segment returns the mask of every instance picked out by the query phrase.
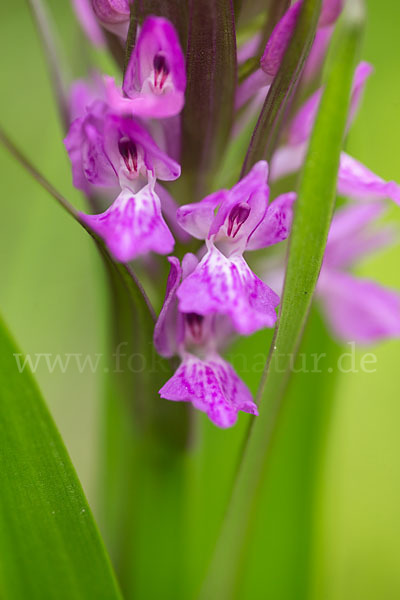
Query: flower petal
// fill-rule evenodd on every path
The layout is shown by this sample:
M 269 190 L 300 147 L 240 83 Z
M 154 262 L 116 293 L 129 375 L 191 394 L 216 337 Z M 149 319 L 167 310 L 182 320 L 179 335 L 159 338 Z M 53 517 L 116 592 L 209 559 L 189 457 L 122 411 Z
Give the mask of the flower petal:
M 323 88 L 320 88 L 307 100 L 299 110 L 293 119 L 289 129 L 289 143 L 293 145 L 307 141 L 310 135 L 317 115 L 323 91 Z M 351 102 L 349 112 L 347 126 L 349 128 L 357 113 L 364 90 L 366 82 L 373 70 L 372 66 L 366 62 L 361 62 L 357 67 L 354 76 L 353 81 Z
M 129 0 L 92 0 L 93 9 L 98 19 L 105 23 L 119 23 L 123 21 L 129 20 L 130 11 L 129 4 Z
M 83 168 L 82 158 L 83 133 L 82 129 L 84 118 L 77 118 L 71 124 L 68 133 L 64 141 L 65 146 L 71 162 L 73 185 L 88 194 L 90 187 Z
M 299 170 L 304 162 L 307 151 L 307 142 L 294 145 L 283 145 L 274 152 L 270 165 L 270 181 L 275 181 L 293 173 Z
M 317 289 L 325 315 L 335 335 L 340 339 L 347 342 L 351 341 L 368 344 L 389 338 L 396 338 L 400 336 L 400 296 L 398 292 L 386 289 L 374 282 L 356 278 L 351 275 L 323 268 Z
M 237 49 L 237 61 L 239 65 L 243 64 L 248 60 L 256 55 L 261 41 L 261 32 L 257 32 L 251 37 L 240 45 Z
M 230 317 L 235 328 L 238 332 L 247 335 L 265 327 L 272 327 L 277 319 L 275 309 L 279 303 L 279 297 L 252 272 L 242 256 L 237 255 L 228 259 L 216 248 L 212 245 L 193 273 L 186 278 L 178 289 L 179 309 L 184 313 L 193 312 L 203 315 L 216 314 L 224 314 Z
M 368 255 L 392 244 L 398 239 L 398 230 L 391 225 L 383 226 L 373 226 L 386 210 L 386 205 L 380 202 L 361 204 L 349 205 L 337 211 L 334 216 L 328 238 L 323 264 L 331 269 L 346 268 Z
M 68 103 L 70 120 L 71 122 L 80 117 L 84 117 L 86 114 L 89 108 L 96 100 L 105 100 L 103 81 L 101 77 L 98 73 L 91 74 L 91 76 L 89 81 L 83 79 L 75 80 L 71 86 L 69 93 Z
M 143 160 L 146 172 L 150 172 L 154 178 L 168 181 L 177 179 L 181 172 L 180 165 L 173 160 L 158 147 L 144 127 L 137 121 L 132 119 L 124 118 L 114 115 L 109 115 L 105 121 L 104 133 L 105 143 L 104 141 L 105 149 L 120 178 L 121 187 L 125 186 L 130 187 L 130 174 L 127 170 L 119 148 L 119 143 L 122 138 L 132 141 L 134 147 L 139 146 L 143 154 Z
M 289 192 L 278 197 L 270 204 L 263 220 L 248 241 L 246 250 L 254 250 L 267 247 L 275 244 L 286 239 L 289 235 L 293 216 L 293 204 L 297 196 L 295 192 Z
M 291 145 L 296 145 L 308 140 L 310 135 L 316 118 L 323 92 L 323 88 L 319 88 L 303 105 L 299 110 L 293 119 L 290 126 L 288 140 Z
M 137 256 L 152 251 L 161 254 L 168 254 L 173 250 L 174 240 L 162 216 L 160 206 L 160 200 L 153 190 L 147 185 L 134 195 L 129 189 L 124 189 L 108 210 L 101 214 L 91 215 L 80 214 L 83 221 L 104 240 L 111 253 L 117 261 L 126 262 L 132 260 Z
M 365 88 L 368 79 L 374 71 L 373 67 L 369 62 L 363 61 L 358 64 L 354 75 L 352 87 L 352 93 L 347 125 L 348 130 L 354 120 L 354 119 L 358 112 Z
M 333 24 L 338 18 L 343 9 L 344 3 L 345 0 L 323 0 L 321 12 L 318 27 L 325 27 Z
M 318 74 L 323 64 L 331 38 L 333 33 L 334 27 L 325 27 L 317 30 L 314 41 L 304 67 L 302 75 L 302 81 L 307 83 L 314 79 Z
M 272 80 L 271 76 L 267 75 L 262 69 L 258 69 L 250 75 L 238 86 L 235 98 L 235 109 L 238 110 L 244 106 L 252 97 L 262 89 L 264 89 L 264 99 L 268 90 Z
M 184 244 L 191 242 L 191 237 L 180 225 L 177 220 L 177 211 L 179 207 L 175 200 L 166 188 L 157 183 L 155 185 L 155 190 L 160 199 L 161 203 L 162 212 L 165 217 L 168 224 L 175 237 Z
M 239 378 L 232 367 L 215 353 L 202 360 L 191 354 L 185 354 L 183 361 L 174 375 L 159 391 L 161 397 L 168 400 L 192 402 L 194 407 L 206 413 L 212 422 L 219 427 L 224 428 L 230 427 L 236 423 L 238 410 L 257 415 L 258 411 L 248 387 Z
M 327 244 L 327 249 L 331 246 L 343 244 L 346 240 L 355 235 L 381 216 L 385 210 L 385 206 L 380 202 L 355 205 L 348 205 L 336 211 L 330 229 Z
M 205 240 L 208 236 L 212 223 L 215 217 L 215 209 L 228 199 L 228 190 L 219 190 L 203 199 L 199 202 L 181 206 L 178 210 L 176 215 L 178 224 L 187 232 L 196 238 Z
M 269 188 L 267 183 L 268 173 L 268 162 L 259 160 L 253 167 L 250 172 L 235 185 L 228 193 L 226 200 L 222 202 L 212 222 L 209 232 L 208 238 L 214 241 L 222 241 L 227 254 L 234 252 L 243 252 L 250 237 L 265 217 L 269 198 Z
M 104 80 L 106 93 L 107 101 L 114 112 L 121 115 L 129 115 L 146 118 L 164 118 L 173 116 L 177 114 L 182 110 L 184 103 L 184 94 L 180 92 L 172 93 L 166 93 L 162 95 L 156 95 L 148 93 L 138 94 L 133 97 L 125 97 L 121 89 L 115 83 L 114 79 L 109 76 L 104 76 Z
M 342 152 L 340 163 L 338 178 L 338 193 L 342 195 L 349 196 L 355 199 L 364 200 L 368 200 L 389 198 L 400 205 L 400 187 L 396 182 L 392 181 L 387 182 L 371 171 L 361 163 L 347 154 Z
M 113 110 L 121 114 L 130 114 L 145 117 L 163 118 L 178 114 L 183 109 L 186 78 L 184 58 L 177 34 L 172 24 L 166 19 L 159 17 L 148 17 L 144 22 L 128 64 L 123 83 L 123 92 L 117 88 L 113 79 L 109 77 L 105 78 L 107 98 Z
M 152 71 L 153 67 L 154 58 L 157 54 L 162 53 L 168 64 L 169 71 L 173 80 L 174 87 L 181 92 L 185 92 L 186 82 L 186 78 L 184 58 L 177 33 L 171 22 L 164 18 L 160 17 L 148 17 L 143 24 L 135 46 L 134 52 L 130 59 L 125 77 L 123 90 L 129 95 L 131 91 L 143 83 Z
M 167 282 L 166 291 L 163 305 L 155 326 L 153 339 L 155 348 L 159 354 L 169 359 L 178 352 L 179 343 L 183 341 L 184 333 L 184 325 L 182 316 L 178 312 L 176 291 L 181 281 L 182 275 L 182 270 L 178 258 L 174 257 L 168 257 L 171 266 Z
M 72 165 L 73 182 L 76 187 L 86 192 L 88 188 L 88 183 L 102 187 L 114 187 L 117 182 L 116 173 L 108 157 L 104 147 L 104 126 L 107 107 L 102 101 L 95 101 L 90 107 L 86 116 L 76 119 L 71 125 L 68 133 L 64 141 L 65 146 L 69 155 Z
M 200 202 L 183 206 L 178 210 L 177 219 L 181 227 L 199 239 L 223 240 L 229 253 L 239 249 L 243 252 L 249 237 L 262 220 L 267 209 L 269 190 L 267 183 L 268 171 L 268 165 L 266 161 L 260 161 L 253 166 L 249 174 L 241 180 L 230 190 L 220 190 L 206 197 Z M 234 208 L 240 205 L 243 209 L 242 213 Z
M 268 41 L 261 59 L 261 67 L 265 73 L 271 76 L 275 76 L 278 71 L 284 55 L 294 32 L 301 9 L 303 4 L 303 0 L 297 0 L 286 12 L 275 27 Z M 338 17 L 343 7 L 343 0 L 323 0 L 320 18 L 318 25 L 320 27 L 325 27 L 334 23 Z
M 274 77 L 277 73 L 296 26 L 297 22 L 302 6 L 302 0 L 297 0 L 286 12 L 275 27 L 268 41 L 261 59 L 260 64 L 263 71 L 268 75 Z

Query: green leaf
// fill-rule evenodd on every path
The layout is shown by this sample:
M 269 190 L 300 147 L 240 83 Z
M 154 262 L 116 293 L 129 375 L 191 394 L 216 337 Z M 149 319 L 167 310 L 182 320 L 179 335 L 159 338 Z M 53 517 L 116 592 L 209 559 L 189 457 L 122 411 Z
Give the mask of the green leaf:
M 337 362 L 342 349 L 332 338 L 324 323 L 322 316 L 314 307 L 308 321 L 297 359 L 294 363 L 295 376 L 291 377 L 285 396 L 285 403 L 276 424 L 273 443 L 268 461 L 268 473 L 262 482 L 257 511 L 253 516 L 258 525 L 247 548 L 240 596 L 244 598 L 255 598 L 260 587 L 267 588 L 271 598 L 309 600 L 315 568 L 314 558 L 318 551 L 315 538 L 319 523 L 320 513 L 318 504 L 321 480 L 321 473 L 326 455 L 326 443 L 339 373 Z
M 153 327 L 142 307 L 135 305 L 135 285 L 130 293 L 121 288 L 121 279 L 117 274 L 112 279 L 113 290 L 111 312 L 113 318 L 111 360 L 106 386 L 106 399 L 104 421 L 104 444 L 102 510 L 103 531 L 126 599 L 163 597 L 167 600 L 183 600 L 181 564 L 177 557 L 185 555 L 183 549 L 185 481 L 185 452 L 188 442 L 190 408 L 188 404 L 169 402 L 159 398 L 158 390 L 172 376 L 171 365 L 156 354 L 152 341 Z M 132 280 L 127 276 L 126 285 L 132 288 Z
M 8 600 L 45 599 L 86 600 L 90 598 L 109 600 L 121 598 L 111 566 L 80 484 L 63 443 L 28 369 L 21 370 L 24 360 L 10 339 L 3 325 L 0 321 L 0 489 L 0 595 Z
M 79 213 L 35 168 L 0 129 L 0 140 L 25 168 L 94 239 L 106 266 L 111 294 L 111 313 L 113 317 L 111 336 L 111 355 L 114 359 L 109 368 L 110 378 L 106 409 L 107 417 L 105 426 L 106 450 L 104 473 L 105 485 L 103 489 L 104 511 L 103 521 L 108 543 L 126 597 L 160 596 L 169 584 L 176 600 L 181 568 L 175 557 L 182 553 L 183 511 L 176 508 L 183 504 L 184 490 L 184 451 L 188 444 L 190 407 L 186 404 L 169 402 L 159 399 L 158 390 L 172 374 L 170 364 L 157 355 L 152 342 L 155 314 L 144 290 L 129 265 L 115 263 L 102 242 L 80 219 Z M 156 564 L 159 577 L 152 577 L 151 571 Z M 115 358 L 120 352 L 122 361 L 118 365 Z
M 187 58 L 187 74 L 188 78 L 185 105 L 183 113 L 183 136 L 182 171 L 192 199 L 203 195 L 207 189 L 209 175 L 215 170 L 222 155 L 232 125 L 236 79 L 236 44 L 233 8 L 231 0 L 224 1 L 206 0 L 191 0 L 189 4 L 189 40 Z
M 296 353 L 307 317 L 321 266 L 334 205 L 337 173 L 348 113 L 351 85 L 360 34 L 360 19 L 356 15 L 345 23 L 334 57 L 312 136 L 301 182 L 288 251 L 288 263 L 279 321 L 260 391 L 265 392 L 259 416 L 253 419 L 237 476 L 227 514 L 217 545 L 213 560 L 200 597 L 208 600 L 233 598 L 235 593 L 253 516 L 259 500 L 260 489 L 266 469 L 271 442 L 289 374 L 292 357 Z
M 269 160 L 272 154 L 286 108 L 291 97 L 305 61 L 309 53 L 316 29 L 322 0 L 305 0 L 292 38 L 285 54 L 278 72 L 273 81 L 268 93 L 252 136 L 242 169 L 242 176 L 248 173 L 256 162 L 263 159 Z

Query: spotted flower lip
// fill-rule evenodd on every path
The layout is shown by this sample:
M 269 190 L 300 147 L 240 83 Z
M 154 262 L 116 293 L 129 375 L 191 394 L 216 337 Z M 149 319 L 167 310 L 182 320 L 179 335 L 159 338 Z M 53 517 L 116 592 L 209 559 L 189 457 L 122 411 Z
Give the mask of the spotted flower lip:
M 74 186 L 86 191 L 88 184 L 103 187 L 112 187 L 119 185 L 135 191 L 147 183 L 148 178 L 164 180 L 173 180 L 178 178 L 180 174 L 180 166 L 157 146 L 145 128 L 135 120 L 124 118 L 109 113 L 107 105 L 100 101 L 96 101 L 90 108 L 85 116 L 77 119 L 73 122 L 66 138 L 65 143 L 72 165 Z
M 103 213 L 95 215 L 80 214 L 81 220 L 103 239 L 108 249 L 116 260 L 122 262 L 127 262 L 150 251 L 160 254 L 169 254 L 174 248 L 174 239 L 162 216 L 159 199 L 149 183 L 135 194 L 129 189 L 123 189 L 111 206 Z
M 168 400 L 191 402 L 195 408 L 205 413 L 216 426 L 223 428 L 230 427 L 236 423 L 238 410 L 255 415 L 259 413 L 248 388 L 235 372 L 232 366 L 220 357 L 217 350 L 229 330 L 226 320 L 213 316 L 204 317 L 196 313 L 182 313 L 178 306 L 177 293 L 180 283 L 193 273 L 199 260 L 192 254 L 185 254 L 181 266 L 177 258 L 169 256 L 170 270 L 164 303 L 155 327 L 154 342 L 157 351 L 167 358 L 179 353 L 182 361 L 176 372 L 159 391 L 161 397 Z
M 225 315 L 229 316 L 236 331 L 245 335 L 249 335 L 260 329 L 273 326 L 277 319 L 275 310 L 280 300 L 276 294 L 253 273 L 242 256 L 238 255 L 228 258 L 212 245 L 194 272 L 183 281 L 177 292 L 180 311 L 185 313 L 196 312 L 202 315 Z
M 176 30 L 168 20 L 160 17 L 148 17 L 144 22 L 128 64 L 123 82 L 122 91 L 118 89 L 113 79 L 109 77 L 105 78 L 108 101 L 114 112 L 145 117 L 162 118 L 169 117 L 179 114 L 183 107 L 186 84 L 186 76 L 184 58 Z
M 235 372 L 232 366 L 221 358 L 218 354 L 209 355 L 206 359 L 202 360 L 190 353 L 186 353 L 181 364 L 175 373 L 159 391 L 161 397 L 168 400 L 191 402 L 196 409 L 206 413 L 212 422 L 220 428 L 227 428 L 232 426 L 237 422 L 238 410 L 258 416 L 258 410 L 247 387 Z

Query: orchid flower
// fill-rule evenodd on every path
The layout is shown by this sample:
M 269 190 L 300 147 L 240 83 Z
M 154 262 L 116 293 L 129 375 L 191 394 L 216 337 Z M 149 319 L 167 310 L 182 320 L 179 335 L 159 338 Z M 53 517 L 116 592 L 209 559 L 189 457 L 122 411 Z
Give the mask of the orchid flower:
M 400 293 L 387 289 L 375 282 L 353 276 L 348 269 L 366 255 L 393 243 L 395 236 L 392 228 L 383 227 L 371 229 L 371 224 L 384 212 L 384 206 L 380 203 L 370 203 L 365 205 L 355 205 L 346 207 L 338 211 L 334 217 L 330 231 L 323 265 L 317 287 L 317 295 L 327 320 L 335 336 L 341 340 L 369 344 L 388 338 L 398 338 L 400 334 Z
M 384 339 L 400 337 L 400 292 L 387 289 L 374 281 L 363 279 L 353 275 L 350 270 L 363 258 L 395 242 L 398 233 L 390 226 L 377 226 L 373 223 L 385 212 L 385 205 L 377 201 L 364 204 L 349 205 L 337 211 L 333 219 L 328 238 L 324 259 L 316 289 L 316 297 L 332 332 L 337 339 L 346 343 L 352 341 L 361 344 L 375 343 Z M 274 264 L 272 260 L 268 260 L 265 265 L 266 279 L 274 290 L 281 294 L 284 278 L 284 269 L 282 264 Z
M 277 180 L 296 171 L 301 168 L 307 151 L 308 141 L 318 110 L 323 90 L 319 89 L 313 94 L 299 110 L 293 119 L 289 127 L 288 143 L 276 150 L 271 163 L 271 180 Z M 350 196 L 354 199 L 369 200 L 389 198 L 400 205 L 400 186 L 393 181 L 387 182 L 349 155 L 342 151 L 339 168 L 337 188 L 338 194 Z M 357 67 L 354 78 L 352 95 L 348 120 L 348 128 L 350 127 L 357 112 L 366 82 L 372 71 L 372 66 L 365 62 L 361 62 Z
M 159 354 L 168 358 L 178 354 L 182 360 L 176 372 L 159 391 L 161 397 L 168 400 L 191 402 L 196 409 L 206 413 L 213 423 L 222 428 L 230 427 L 236 423 L 238 411 L 258 415 L 258 409 L 248 388 L 235 372 L 232 366 L 218 354 L 218 349 L 229 330 L 229 324 L 224 317 L 213 315 L 204 316 L 195 312 L 183 313 L 178 306 L 177 290 L 183 278 L 184 282 L 198 267 L 198 259 L 191 253 L 184 255 L 181 267 L 178 258 L 169 257 L 170 269 L 164 303 L 155 327 L 154 336 L 154 343 Z
M 254 274 L 243 258 L 243 251 L 267 247 L 286 239 L 289 230 L 295 194 L 291 193 L 281 196 L 268 206 L 269 190 L 267 183 L 268 167 L 266 161 L 260 161 L 253 168 L 249 174 L 230 190 L 220 190 L 205 198 L 201 202 L 183 206 L 178 210 L 177 219 L 181 227 L 195 237 L 206 241 L 207 251 L 198 266 L 183 282 L 177 292 L 180 312 L 189 313 L 195 312 L 202 315 L 225 314 L 231 318 L 234 328 L 242 334 L 250 334 L 263 327 L 272 327 L 277 319 L 275 309 L 279 303 L 279 297 Z
M 149 118 L 162 118 L 169 117 L 179 114 L 183 107 L 186 84 L 186 78 L 184 58 L 177 34 L 172 24 L 166 19 L 159 17 L 148 17 L 144 22 L 138 36 L 137 41 L 129 61 L 124 78 L 122 90 L 118 89 L 112 77 L 106 77 L 107 100 L 113 111 L 118 113 Z
M 136 121 L 109 113 L 107 105 L 101 101 L 95 101 L 88 110 L 86 115 L 74 121 L 66 138 L 65 144 L 72 163 L 74 185 L 86 192 L 89 185 L 103 187 L 120 187 L 122 191 L 114 202 L 104 213 L 96 215 L 87 215 L 81 212 L 81 219 L 103 238 L 114 257 L 119 261 L 126 262 L 151 250 L 160 254 L 168 254 L 173 250 L 174 240 L 162 216 L 160 200 L 155 190 L 156 179 L 165 180 L 173 180 L 180 176 L 180 166 L 159 148 L 145 129 Z
M 72 165 L 74 185 L 80 189 L 85 190 L 86 182 L 100 187 L 111 187 L 117 184 L 135 191 L 147 182 L 148 177 L 167 181 L 177 179 L 180 174 L 180 167 L 174 160 L 170 158 L 158 147 L 143 126 L 136 121 L 111 114 L 105 102 L 97 101 L 91 105 L 86 115 L 74 121 L 66 138 L 65 143 Z

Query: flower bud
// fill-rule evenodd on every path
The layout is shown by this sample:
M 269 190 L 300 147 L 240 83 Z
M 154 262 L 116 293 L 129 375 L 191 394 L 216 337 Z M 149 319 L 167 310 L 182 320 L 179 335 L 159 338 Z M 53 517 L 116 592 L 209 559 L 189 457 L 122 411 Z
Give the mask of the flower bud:
M 344 6 L 344 0 L 323 0 L 322 7 L 319 22 L 319 27 L 323 27 L 331 25 L 335 23 L 339 16 Z
M 92 0 L 93 9 L 98 19 L 104 24 L 118 24 L 124 22 L 129 21 L 130 10 L 129 5 L 129 0 Z

